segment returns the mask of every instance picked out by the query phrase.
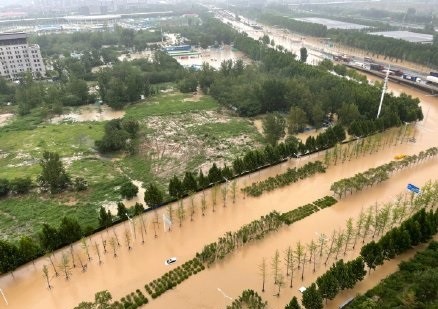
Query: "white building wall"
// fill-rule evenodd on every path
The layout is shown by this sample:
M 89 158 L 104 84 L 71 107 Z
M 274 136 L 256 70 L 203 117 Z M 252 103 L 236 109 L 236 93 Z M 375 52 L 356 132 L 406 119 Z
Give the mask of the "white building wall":
M 42 75 L 44 78 L 46 71 L 42 56 L 41 55 L 39 45 L 31 45 L 27 44 L 11 45 L 6 45 L 0 46 L 0 76 L 10 79 L 16 79 L 19 75 L 29 71 L 35 76 Z

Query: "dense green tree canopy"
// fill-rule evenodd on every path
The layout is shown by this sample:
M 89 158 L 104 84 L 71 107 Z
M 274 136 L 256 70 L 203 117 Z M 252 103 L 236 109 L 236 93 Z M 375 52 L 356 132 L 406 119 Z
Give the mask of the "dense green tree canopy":
M 263 131 L 267 142 L 272 145 L 276 145 L 279 140 L 285 136 L 286 124 L 285 118 L 279 113 L 272 114 L 268 114 L 262 121 Z
M 66 189 L 70 183 L 70 176 L 66 172 L 64 168 L 63 164 L 60 158 L 59 154 L 52 152 L 45 151 L 41 160 L 40 159 L 40 164 L 42 168 L 42 172 L 39 177 L 39 181 L 41 185 L 52 193 L 58 193 Z

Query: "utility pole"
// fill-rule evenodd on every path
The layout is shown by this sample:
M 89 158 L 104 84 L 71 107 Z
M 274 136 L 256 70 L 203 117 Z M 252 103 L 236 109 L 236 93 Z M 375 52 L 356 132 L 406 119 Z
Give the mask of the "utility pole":
M 390 64 L 388 67 L 384 81 L 380 102 L 376 118 L 378 119 L 380 115 L 383 102 L 384 96 L 386 92 L 390 69 Z

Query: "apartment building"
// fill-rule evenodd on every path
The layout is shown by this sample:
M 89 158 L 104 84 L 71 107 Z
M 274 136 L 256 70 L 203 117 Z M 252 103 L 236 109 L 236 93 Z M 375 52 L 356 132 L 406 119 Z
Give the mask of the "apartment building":
M 14 79 L 26 72 L 30 72 L 35 76 L 45 76 L 46 70 L 40 51 L 40 47 L 35 44 L 28 44 L 27 39 L 27 33 L 0 33 L 0 76 L 9 79 Z

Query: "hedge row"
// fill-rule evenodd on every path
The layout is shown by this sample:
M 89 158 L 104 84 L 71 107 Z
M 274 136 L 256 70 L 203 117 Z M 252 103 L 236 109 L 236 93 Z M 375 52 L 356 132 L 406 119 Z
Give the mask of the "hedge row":
M 334 205 L 337 201 L 336 199 L 330 196 L 326 196 L 317 200 L 312 203 L 304 205 L 292 210 L 282 214 L 281 217 L 282 221 L 286 224 L 289 225 L 306 217 L 320 210 Z
M 285 173 L 276 175 L 275 177 L 270 177 L 266 180 L 255 183 L 242 189 L 242 191 L 251 196 L 257 197 L 261 195 L 265 191 L 271 191 L 277 188 L 281 188 L 297 181 L 311 176 L 317 173 L 325 173 L 326 168 L 321 161 L 316 161 L 314 162 L 310 162 L 299 168 L 288 169 Z
M 143 305 L 147 304 L 148 300 L 144 295 L 138 288 L 136 291 L 137 292 L 133 292 L 120 299 L 122 300 L 118 301 L 114 302 L 114 303 L 111 308 L 118 309 L 135 309 L 139 308 Z
M 166 291 L 175 287 L 182 282 L 192 276 L 205 269 L 204 265 L 196 258 L 194 258 L 186 262 L 182 265 L 166 273 L 162 276 L 145 285 L 145 289 L 151 296 L 154 299 L 166 292 Z

